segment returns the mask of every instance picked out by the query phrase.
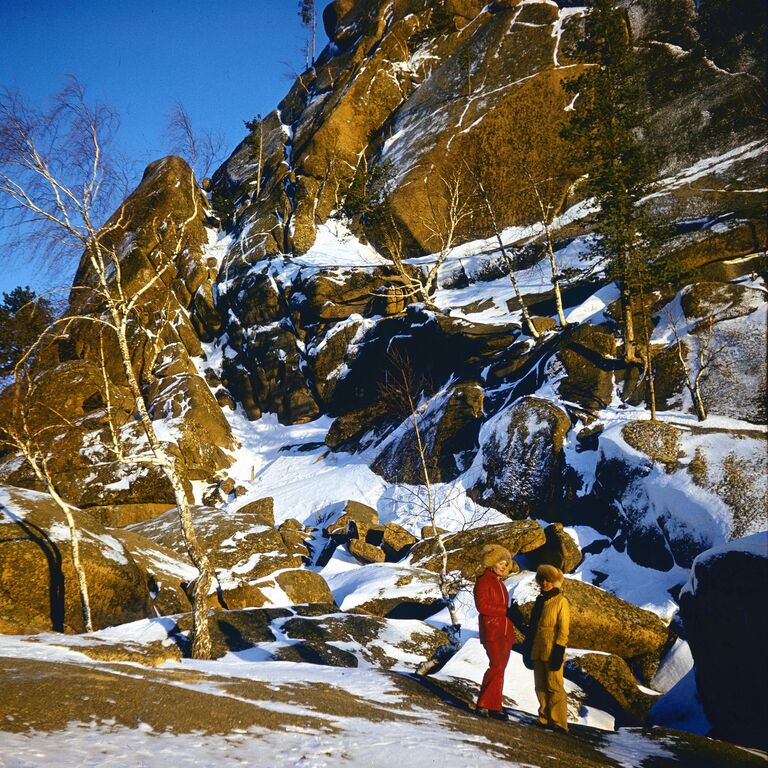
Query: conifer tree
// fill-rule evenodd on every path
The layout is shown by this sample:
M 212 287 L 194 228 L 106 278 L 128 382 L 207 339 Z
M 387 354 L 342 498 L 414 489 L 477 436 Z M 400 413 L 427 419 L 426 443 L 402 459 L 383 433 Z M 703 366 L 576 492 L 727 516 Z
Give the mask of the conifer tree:
M 19 286 L 7 293 L 3 292 L 0 307 L 0 376 L 8 375 L 13 371 L 14 367 L 24 353 L 51 322 L 53 318 L 53 309 L 49 300 L 44 297 L 38 297 L 34 291 L 28 287 Z
M 638 362 L 633 314 L 633 307 L 638 295 L 637 279 L 648 271 L 639 267 L 637 261 L 646 259 L 648 251 L 646 244 L 649 225 L 641 203 L 648 191 L 651 175 L 649 159 L 641 143 L 644 101 L 644 92 L 625 11 L 614 7 L 612 0 L 596 0 L 585 21 L 585 37 L 582 47 L 588 63 L 582 75 L 567 85 L 567 89 L 577 94 L 572 118 L 562 135 L 572 143 L 575 161 L 586 174 L 586 190 L 599 206 L 595 221 L 596 239 L 592 249 L 607 260 L 609 276 L 617 281 L 620 288 L 625 361 Z

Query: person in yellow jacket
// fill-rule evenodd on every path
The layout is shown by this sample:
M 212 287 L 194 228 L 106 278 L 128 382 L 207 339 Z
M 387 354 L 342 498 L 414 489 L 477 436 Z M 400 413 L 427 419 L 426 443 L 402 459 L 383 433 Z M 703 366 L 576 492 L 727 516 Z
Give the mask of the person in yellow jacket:
M 570 609 L 568 601 L 560 591 L 564 577 L 562 572 L 553 565 L 539 565 L 536 574 L 536 580 L 541 593 L 535 602 L 523 648 L 525 665 L 533 669 L 536 694 L 539 702 L 538 721 L 543 726 L 567 732 L 567 700 L 563 680 L 563 669 L 565 650 L 568 641 L 570 617 Z

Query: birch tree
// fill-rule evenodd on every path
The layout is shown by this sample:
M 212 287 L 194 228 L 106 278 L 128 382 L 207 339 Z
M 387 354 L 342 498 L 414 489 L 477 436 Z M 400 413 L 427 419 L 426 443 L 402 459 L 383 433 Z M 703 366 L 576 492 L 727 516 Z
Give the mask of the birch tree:
M 551 179 L 540 180 L 536 179 L 529 165 L 524 164 L 523 173 L 528 182 L 529 188 L 539 213 L 539 220 L 544 230 L 544 244 L 549 261 L 559 325 L 563 329 L 567 324 L 564 312 L 558 267 L 554 249 L 554 242 L 552 230 L 552 225 L 556 211 L 556 207 L 548 188 Z
M 413 495 L 418 517 L 427 522 L 434 531 L 438 531 L 438 516 L 443 506 L 452 501 L 450 493 L 439 498 L 430 472 L 428 453 L 422 428 L 423 424 L 424 406 L 417 401 L 423 388 L 409 359 L 403 354 L 396 350 L 388 355 L 389 370 L 379 390 L 381 399 L 400 417 L 405 417 L 411 424 L 415 439 L 419 465 L 421 470 L 423 494 L 420 490 Z M 440 564 L 437 574 L 437 583 L 443 604 L 447 607 L 451 624 L 446 630 L 449 640 L 447 649 L 440 650 L 420 668 L 420 674 L 425 674 L 448 655 L 453 655 L 460 647 L 460 623 L 456 603 L 457 594 L 463 585 L 461 577 L 448 570 L 448 553 L 441 535 L 435 535 Z
M 530 335 L 537 341 L 541 338 L 541 334 L 536 328 L 521 292 L 516 274 L 516 264 L 507 247 L 504 243 L 498 223 L 493 203 L 479 172 L 474 172 L 473 175 L 479 196 L 487 213 L 493 235 L 497 242 L 501 256 L 507 268 L 514 292 L 522 313 L 524 321 Z
M 698 335 L 690 334 L 694 347 L 689 356 L 674 318 L 670 313 L 668 317 L 673 332 L 675 350 L 685 378 L 684 383 L 690 393 L 698 421 L 704 421 L 707 417 L 707 411 L 701 389 L 701 384 L 711 370 L 717 367 L 718 361 L 726 347 L 726 343 L 716 343 L 715 336 L 715 327 L 716 317 L 713 313 L 709 315 L 701 322 Z
M 207 596 L 214 577 L 211 562 L 197 539 L 184 486 L 184 468 L 160 440 L 150 415 L 146 392 L 142 389 L 131 352 L 131 335 L 148 332 L 139 319 L 139 310 L 145 310 L 147 293 L 160 283 L 183 248 L 186 232 L 202 213 L 203 202 L 192 171 L 187 182 L 192 204 L 190 216 L 183 220 L 170 219 L 156 224 L 167 237 L 153 276 L 130 296 L 125 287 L 121 259 L 123 237 L 128 225 L 124 203 L 103 226 L 98 219 L 100 194 L 109 184 L 110 167 L 100 131 L 106 120 L 103 108 L 87 104 L 83 87 L 73 80 L 56 99 L 53 108 L 44 114 L 31 108 L 18 95 L 6 93 L 0 102 L 0 189 L 9 210 L 18 213 L 20 221 L 31 231 L 41 231 L 55 247 L 75 249 L 83 254 L 81 264 L 88 265 L 88 278 L 76 293 L 86 294 L 77 311 L 55 321 L 54 327 L 75 322 L 95 324 L 113 338 L 138 423 L 146 439 L 146 451 L 122 458 L 133 465 L 156 466 L 172 488 L 187 552 L 199 575 L 194 586 L 192 654 L 194 658 L 209 658 L 211 645 L 208 627 Z
M 183 156 L 201 179 L 207 178 L 215 164 L 220 158 L 224 144 L 224 140 L 222 134 L 209 131 L 199 131 L 194 128 L 191 116 L 182 101 L 176 101 L 167 118 L 165 133 L 170 145 L 170 151 Z
M 299 0 L 298 7 L 298 13 L 302 26 L 306 29 L 307 35 L 304 48 L 307 68 L 314 66 L 315 60 L 316 44 L 317 22 L 317 13 L 315 0 Z

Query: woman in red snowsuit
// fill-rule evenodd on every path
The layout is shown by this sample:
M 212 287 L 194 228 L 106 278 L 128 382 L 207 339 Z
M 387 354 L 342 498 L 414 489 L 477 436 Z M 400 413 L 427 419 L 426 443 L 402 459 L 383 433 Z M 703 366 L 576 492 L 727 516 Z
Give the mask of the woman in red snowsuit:
M 477 703 L 476 714 L 483 716 L 490 715 L 502 719 L 508 719 L 502 708 L 502 696 L 505 670 L 515 638 L 513 625 L 507 615 L 508 592 L 502 579 L 507 576 L 511 562 L 511 554 L 503 547 L 492 543 L 483 547 L 482 560 L 486 570 L 477 580 L 474 589 L 475 604 L 479 613 L 479 628 L 480 640 L 489 658 L 489 667 L 484 676 Z

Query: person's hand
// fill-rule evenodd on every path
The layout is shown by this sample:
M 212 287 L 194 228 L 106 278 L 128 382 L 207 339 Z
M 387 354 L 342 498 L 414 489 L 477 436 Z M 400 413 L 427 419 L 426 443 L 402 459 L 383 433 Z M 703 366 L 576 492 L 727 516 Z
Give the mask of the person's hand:
M 563 666 L 565 651 L 565 647 L 561 645 L 555 645 L 549 657 L 549 669 L 552 671 L 558 671 Z

